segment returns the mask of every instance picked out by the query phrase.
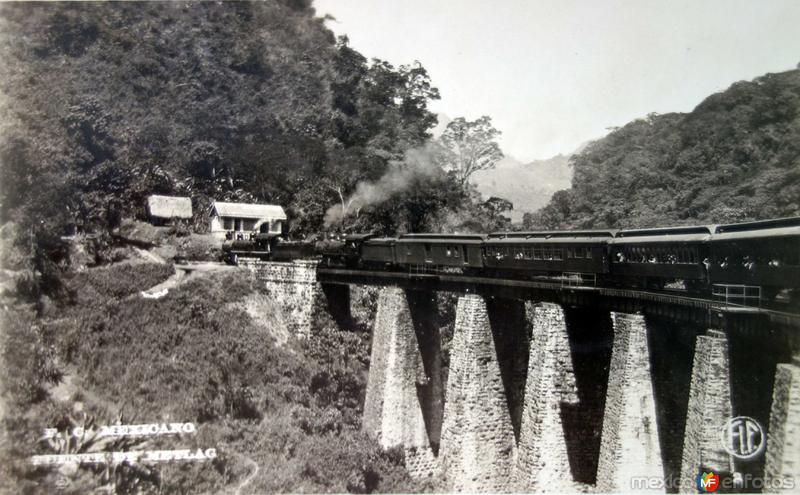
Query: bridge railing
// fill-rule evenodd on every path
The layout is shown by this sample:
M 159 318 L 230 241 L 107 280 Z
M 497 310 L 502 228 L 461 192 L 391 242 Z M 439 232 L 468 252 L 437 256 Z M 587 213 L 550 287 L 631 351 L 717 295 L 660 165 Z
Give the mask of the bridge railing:
M 560 278 L 562 287 L 571 287 L 584 286 L 595 287 L 597 279 L 595 274 L 591 273 L 568 272 L 564 272 Z
M 723 302 L 727 305 L 755 307 L 761 307 L 761 286 L 754 286 L 731 284 L 714 284 L 712 287 L 712 298 L 714 301 Z

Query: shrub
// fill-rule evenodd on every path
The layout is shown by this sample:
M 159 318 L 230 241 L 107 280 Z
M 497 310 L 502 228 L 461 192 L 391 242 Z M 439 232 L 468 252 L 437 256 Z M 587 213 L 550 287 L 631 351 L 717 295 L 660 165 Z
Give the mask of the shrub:
M 149 288 L 162 282 L 175 273 L 173 265 L 154 263 L 122 263 L 120 264 L 93 268 L 76 273 L 67 281 L 67 285 L 75 294 L 76 302 L 80 304 L 90 304 L 114 298 L 122 298 Z
M 54 335 L 45 327 L 38 325 L 32 312 L 22 307 L 10 309 L 0 308 L 0 325 L 6 334 L 3 349 L 3 358 L 7 370 L 13 370 L 13 373 L 9 373 L 4 381 L 4 392 L 18 404 L 24 407 L 44 399 L 46 395 L 46 387 L 59 381 L 62 375 L 58 368 Z
M 221 243 L 210 235 L 191 234 L 183 237 L 177 242 L 178 246 L 178 252 L 190 260 L 197 261 L 217 261 L 221 255 Z

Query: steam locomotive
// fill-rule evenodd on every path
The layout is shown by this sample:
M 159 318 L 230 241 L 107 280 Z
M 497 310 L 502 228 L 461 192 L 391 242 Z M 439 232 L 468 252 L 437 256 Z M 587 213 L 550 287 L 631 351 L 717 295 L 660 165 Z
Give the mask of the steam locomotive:
M 227 249 L 229 261 L 236 262 L 236 256 L 254 256 L 273 260 L 318 257 L 323 267 L 427 273 L 446 273 L 556 282 L 569 286 L 595 286 L 680 291 L 746 305 L 757 305 L 764 301 L 789 303 L 800 288 L 800 217 L 733 224 L 622 230 L 599 230 L 498 232 L 487 234 L 407 234 L 396 237 L 380 237 L 368 234 L 349 235 L 326 243 L 292 243 L 266 239 L 257 234 L 245 243 L 233 243 Z
M 279 261 L 290 261 L 296 259 L 310 258 L 318 253 L 315 243 L 300 241 L 287 241 L 277 233 L 261 233 L 257 232 L 249 233 L 236 232 L 238 233 L 228 233 L 222 245 L 223 261 L 229 264 L 236 265 L 240 257 Z

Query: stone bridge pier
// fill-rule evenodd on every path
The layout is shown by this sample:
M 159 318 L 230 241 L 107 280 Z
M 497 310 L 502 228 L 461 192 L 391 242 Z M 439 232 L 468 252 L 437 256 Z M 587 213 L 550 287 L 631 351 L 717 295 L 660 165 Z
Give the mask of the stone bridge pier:
M 728 482 L 719 491 L 741 491 L 741 477 L 759 477 L 768 476 L 781 477 L 797 471 L 797 447 L 800 379 L 797 362 L 791 363 L 791 342 L 764 338 L 731 328 L 717 329 L 655 317 L 467 294 L 458 299 L 454 335 L 449 347 L 449 371 L 444 376 L 442 339 L 430 318 L 435 312 L 435 294 L 387 287 L 381 293 L 375 326 L 364 425 L 386 447 L 399 446 L 405 449 L 409 471 L 417 477 L 441 473 L 451 491 L 615 492 L 646 491 L 696 493 L 696 474 L 712 471 Z M 754 461 L 737 460 L 725 447 L 722 428 L 733 416 L 750 416 L 774 433 L 766 456 Z M 770 355 L 755 363 L 749 350 Z M 744 484 L 752 492 L 758 487 Z
M 797 491 L 800 475 L 800 336 L 789 328 L 749 328 L 733 319 L 714 329 L 701 322 L 687 323 L 657 316 L 472 294 L 458 297 L 452 341 L 446 342 L 440 334 L 436 292 L 383 286 L 379 294 L 372 339 L 371 359 L 362 426 L 386 448 L 402 448 L 410 474 L 421 478 L 438 474 L 452 491 L 598 492 L 644 492 L 697 493 L 696 475 L 714 471 L 724 482 L 717 492 Z M 320 286 L 309 263 L 257 263 L 247 268 L 283 301 L 299 335 L 314 337 L 310 322 L 317 311 L 325 310 L 341 327 L 351 325 L 347 285 Z M 734 417 L 749 417 L 763 427 L 764 438 L 722 428 Z M 746 451 L 748 443 L 763 446 L 751 459 L 731 454 Z
M 385 288 L 380 293 L 373 335 L 370 370 L 367 386 L 364 410 L 363 428 L 378 438 L 384 448 L 399 447 L 404 448 L 407 468 L 416 475 L 431 475 L 439 472 L 438 456 L 440 449 L 444 395 L 441 353 L 441 340 L 438 329 L 432 324 L 431 315 L 435 314 L 435 296 L 430 293 L 391 288 Z

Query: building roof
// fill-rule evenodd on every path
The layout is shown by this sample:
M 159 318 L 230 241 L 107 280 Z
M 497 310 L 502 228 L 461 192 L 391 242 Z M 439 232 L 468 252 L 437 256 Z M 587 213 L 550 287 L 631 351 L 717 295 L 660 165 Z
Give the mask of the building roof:
M 286 215 L 282 207 L 277 205 L 252 204 L 215 201 L 213 205 L 213 211 L 218 215 L 222 217 L 247 218 L 281 220 L 286 220 Z
M 147 208 L 148 212 L 151 217 L 168 219 L 171 218 L 177 218 L 188 219 L 192 217 L 192 206 L 190 198 L 186 197 L 180 197 L 156 195 L 150 195 L 147 199 Z

